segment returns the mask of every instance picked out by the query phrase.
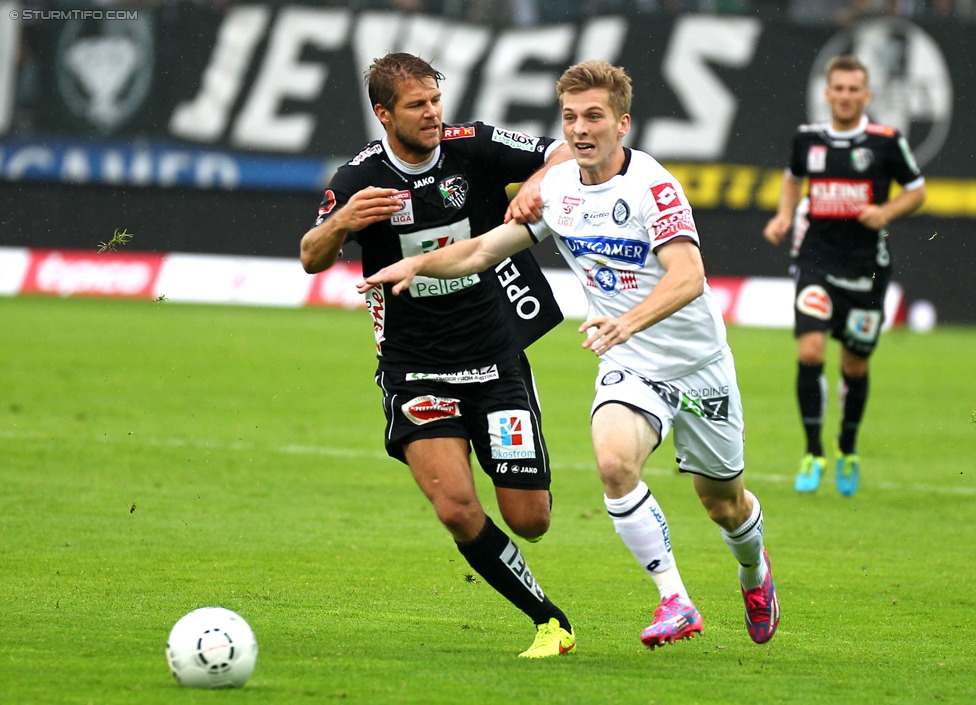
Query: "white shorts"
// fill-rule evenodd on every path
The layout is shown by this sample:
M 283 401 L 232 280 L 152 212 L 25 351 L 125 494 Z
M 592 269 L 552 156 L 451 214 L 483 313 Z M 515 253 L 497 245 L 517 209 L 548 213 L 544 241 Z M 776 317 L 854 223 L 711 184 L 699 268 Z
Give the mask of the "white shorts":
M 644 413 L 663 441 L 673 427 L 676 458 L 680 470 L 719 480 L 731 480 L 740 475 L 744 467 L 744 428 L 742 404 L 732 354 L 728 353 L 701 369 L 679 379 L 664 381 L 650 380 L 633 371 L 602 360 L 598 369 L 591 415 L 606 403 L 622 403 Z

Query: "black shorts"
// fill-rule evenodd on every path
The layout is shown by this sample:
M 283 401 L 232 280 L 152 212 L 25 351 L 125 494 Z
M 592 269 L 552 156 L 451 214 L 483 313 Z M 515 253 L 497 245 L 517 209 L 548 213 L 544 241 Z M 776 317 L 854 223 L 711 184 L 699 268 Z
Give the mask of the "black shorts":
M 548 454 L 541 428 L 541 413 L 530 366 L 525 354 L 484 368 L 449 374 L 395 372 L 381 369 L 377 371 L 376 381 L 384 393 L 383 404 L 386 420 L 385 446 L 390 456 L 405 462 L 403 447 L 407 442 L 427 438 L 464 438 L 470 443 L 482 468 L 497 487 L 520 489 L 548 489 L 551 481 Z
M 802 267 L 797 265 L 794 271 L 796 287 L 794 332 L 796 337 L 808 332 L 827 331 L 849 351 L 862 358 L 869 357 L 878 343 L 884 318 L 884 300 L 890 278 L 890 268 L 879 269 L 873 277 L 845 278 L 829 274 L 813 267 Z

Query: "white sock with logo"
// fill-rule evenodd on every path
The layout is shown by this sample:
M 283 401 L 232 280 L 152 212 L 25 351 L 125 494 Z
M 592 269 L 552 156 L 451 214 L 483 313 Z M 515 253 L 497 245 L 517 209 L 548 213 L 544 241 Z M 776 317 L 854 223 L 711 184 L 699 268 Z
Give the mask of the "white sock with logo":
M 743 588 L 747 590 L 754 589 L 762 585 L 768 571 L 766 563 L 762 558 L 763 546 L 763 519 L 760 502 L 750 491 L 746 490 L 745 495 L 752 499 L 753 507 L 750 516 L 745 523 L 733 532 L 722 531 L 723 538 L 740 565 L 739 570 L 739 578 Z
M 684 600 L 690 599 L 681 579 L 671 549 L 669 529 L 663 512 L 645 483 L 641 481 L 634 490 L 623 497 L 614 499 L 605 496 L 605 505 L 614 525 L 616 532 L 659 589 L 662 600 L 676 593 Z

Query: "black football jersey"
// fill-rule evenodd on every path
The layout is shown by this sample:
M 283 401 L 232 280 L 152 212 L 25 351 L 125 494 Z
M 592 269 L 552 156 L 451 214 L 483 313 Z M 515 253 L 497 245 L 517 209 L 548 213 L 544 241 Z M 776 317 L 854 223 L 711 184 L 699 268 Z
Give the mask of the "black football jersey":
M 324 195 L 316 225 L 323 222 L 357 192 L 369 186 L 397 189 L 405 207 L 389 219 L 348 235 L 361 246 L 364 277 L 406 256 L 424 253 L 481 234 L 502 223 L 508 203 L 507 185 L 523 181 L 544 164 L 546 150 L 554 142 L 476 122 L 444 127 L 442 142 L 430 161 L 416 170 L 396 159 L 383 140 L 371 142 L 358 155 L 337 170 Z M 518 353 L 563 319 L 539 266 L 529 252 L 522 252 L 489 271 L 446 281 L 417 275 L 410 288 L 393 297 L 387 284 L 367 292 L 366 300 L 373 322 L 380 367 L 411 372 L 452 371 L 482 366 Z
M 878 232 L 861 225 L 856 219 L 860 206 L 887 202 L 892 179 L 904 186 L 922 178 L 907 141 L 897 129 L 864 121 L 860 127 L 850 132 L 838 133 L 830 129 L 830 124 L 802 125 L 793 139 L 789 170 L 795 177 L 808 177 L 809 226 L 797 256 L 801 264 L 810 264 L 826 271 L 849 276 L 869 276 L 880 267 L 889 267 L 885 230 Z

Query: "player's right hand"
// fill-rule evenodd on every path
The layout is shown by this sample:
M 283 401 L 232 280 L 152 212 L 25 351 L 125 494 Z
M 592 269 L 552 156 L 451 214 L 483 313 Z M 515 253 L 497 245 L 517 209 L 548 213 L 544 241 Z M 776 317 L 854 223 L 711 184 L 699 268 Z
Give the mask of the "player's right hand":
M 341 215 L 346 230 L 357 231 L 378 222 L 387 220 L 403 208 L 403 201 L 395 197 L 399 190 L 391 188 L 381 188 L 370 186 L 354 194 L 343 207 Z
M 792 226 L 792 219 L 790 216 L 777 214 L 767 224 L 763 232 L 764 239 L 777 246 L 782 242 Z

